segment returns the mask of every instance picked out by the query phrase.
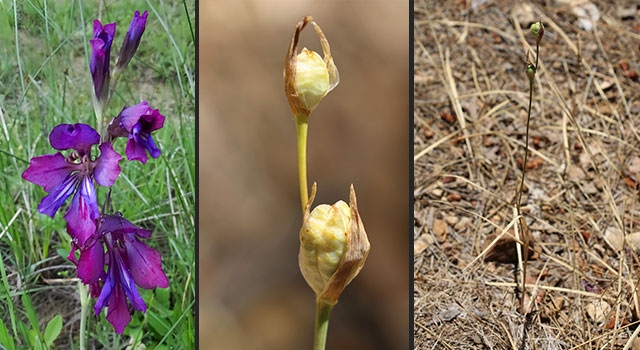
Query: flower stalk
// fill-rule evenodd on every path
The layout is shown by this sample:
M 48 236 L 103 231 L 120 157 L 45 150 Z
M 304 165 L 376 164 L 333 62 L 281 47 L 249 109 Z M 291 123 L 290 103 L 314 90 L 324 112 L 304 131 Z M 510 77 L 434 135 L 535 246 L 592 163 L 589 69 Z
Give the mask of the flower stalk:
M 87 349 L 86 331 L 88 311 L 90 302 L 88 289 L 82 282 L 78 282 L 78 291 L 80 299 L 81 309 L 80 321 L 79 338 L 79 349 L 83 350 Z
M 304 278 L 316 295 L 316 316 L 314 336 L 314 350 L 325 350 L 330 314 L 343 290 L 358 274 L 363 266 L 369 251 L 370 245 L 358 212 L 356 196 L 353 184 L 350 188 L 350 205 L 341 200 L 332 205 L 322 204 L 311 210 L 318 186 L 313 184 L 310 197 L 308 193 L 306 153 L 309 117 L 311 113 L 328 93 L 339 83 L 339 74 L 332 57 L 329 44 L 321 29 L 310 16 L 305 16 L 296 26 L 285 60 L 284 78 L 285 82 L 285 93 L 296 122 L 299 185 L 303 220 L 300 236 L 299 267 Z M 300 33 L 310 22 L 313 26 L 320 40 L 324 57 L 305 48 L 298 54 L 297 50 Z
M 316 319 L 315 323 L 314 344 L 314 350 L 324 350 L 326 347 L 326 340 L 328 331 L 329 321 L 330 314 L 334 306 L 320 301 L 316 301 Z
M 301 203 L 303 213 L 308 203 L 309 197 L 308 193 L 307 174 L 306 153 L 308 129 L 308 117 L 300 116 L 296 118 L 297 149 L 298 161 L 298 171 L 300 191 Z
M 521 309 L 522 313 L 527 313 L 527 305 L 525 305 L 527 266 L 529 255 L 529 233 L 525 218 L 522 216 L 521 207 L 522 194 L 524 189 L 524 182 L 527 168 L 528 156 L 528 145 L 530 125 L 533 94 L 533 85 L 538 66 L 539 50 L 539 44 L 544 34 L 544 27 L 541 21 L 531 24 L 530 31 L 536 38 L 536 50 L 535 65 L 527 61 L 526 72 L 529 82 L 529 96 L 525 136 L 525 150 L 522 168 L 522 174 L 517 196 L 516 207 L 524 244 L 519 249 L 525 253 L 520 253 L 523 261 L 522 271 L 523 275 L 522 282 Z

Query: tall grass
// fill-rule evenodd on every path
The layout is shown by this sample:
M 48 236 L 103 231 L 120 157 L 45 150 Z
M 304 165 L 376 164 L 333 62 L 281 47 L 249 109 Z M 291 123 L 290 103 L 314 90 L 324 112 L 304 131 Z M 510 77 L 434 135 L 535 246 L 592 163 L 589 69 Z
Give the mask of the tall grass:
M 101 3 L 76 0 L 0 1 L 0 149 L 0 280 L 0 348 L 78 348 L 80 305 L 74 265 L 66 259 L 70 246 L 64 220 L 59 212 L 54 219 L 36 212 L 38 204 L 45 194 L 42 188 L 21 179 L 31 157 L 54 153 L 47 136 L 55 124 L 80 122 L 97 126 L 91 102 L 92 86 L 89 64 L 93 20 L 99 18 L 103 23 L 118 22 L 112 53 L 112 64 L 135 10 L 149 10 L 147 26 L 137 53 L 120 78 L 107 112 L 114 117 L 125 105 L 133 105 L 145 100 L 167 117 L 164 128 L 153 134 L 163 154 L 159 159 L 151 159 L 146 163 L 121 161 L 122 172 L 113 188 L 111 198 L 114 208 L 137 225 L 153 230 L 152 238 L 145 242 L 162 254 L 164 270 L 170 282 L 169 289 L 139 290 L 148 306 L 146 315 L 136 311 L 123 335 L 117 336 L 102 314 L 97 317 L 90 313 L 88 320 L 90 347 L 123 348 L 128 344 L 143 343 L 150 349 L 195 348 L 194 304 L 195 300 L 195 70 L 194 2 L 125 0 Z M 116 142 L 114 148 L 124 155 L 124 142 Z M 100 187 L 97 202 L 103 203 L 106 191 Z

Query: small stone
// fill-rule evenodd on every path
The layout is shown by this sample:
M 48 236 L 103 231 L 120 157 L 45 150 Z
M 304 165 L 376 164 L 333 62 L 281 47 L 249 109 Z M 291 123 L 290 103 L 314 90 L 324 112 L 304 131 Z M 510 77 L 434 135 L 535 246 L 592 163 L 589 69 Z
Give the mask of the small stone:
M 458 223 L 459 219 L 457 216 L 448 216 L 444 218 L 447 223 L 452 226 L 453 226 Z

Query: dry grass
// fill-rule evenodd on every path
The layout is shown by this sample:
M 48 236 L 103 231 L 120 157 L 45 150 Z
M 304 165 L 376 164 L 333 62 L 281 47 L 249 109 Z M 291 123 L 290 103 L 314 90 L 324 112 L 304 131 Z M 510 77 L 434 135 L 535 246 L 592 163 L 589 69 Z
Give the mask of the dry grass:
M 638 57 L 640 46 L 640 10 L 634 3 L 593 1 L 601 15 L 591 32 L 578 27 L 574 8 L 584 6 L 588 1 L 536 2 L 523 5 L 508 1 L 458 1 L 436 2 L 417 0 L 414 13 L 415 59 L 414 151 L 415 183 L 414 331 L 416 348 L 581 349 L 640 348 L 637 337 L 639 313 L 637 287 L 640 282 L 638 244 L 640 216 L 639 190 L 640 172 L 640 93 Z M 512 265 L 484 261 L 485 245 L 517 220 L 514 208 L 524 154 L 525 128 L 529 93 L 525 67 L 527 54 L 534 61 L 535 39 L 527 32 L 530 24 L 541 17 L 547 31 L 540 45 L 540 65 L 534 83 L 529 162 L 523 197 L 523 212 L 540 256 L 528 263 L 525 294 L 531 312 L 524 316 L 519 309 L 522 275 Z M 623 16 L 619 9 L 636 9 Z M 469 4 L 479 5 L 467 11 Z

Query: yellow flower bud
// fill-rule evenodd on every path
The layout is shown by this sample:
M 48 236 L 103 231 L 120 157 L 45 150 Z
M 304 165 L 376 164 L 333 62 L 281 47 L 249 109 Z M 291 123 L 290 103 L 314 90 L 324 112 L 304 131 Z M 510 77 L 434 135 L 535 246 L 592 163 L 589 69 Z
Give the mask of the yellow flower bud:
M 300 263 L 302 267 L 302 272 L 306 280 L 316 294 L 320 294 L 327 282 L 337 269 L 345 251 L 347 239 L 347 232 L 350 221 L 350 208 L 344 201 L 340 200 L 333 205 L 322 204 L 313 209 L 303 226 L 300 233 L 301 246 L 300 251 Z
M 293 116 L 307 118 L 320 102 L 339 82 L 339 74 L 331 55 L 329 43 L 318 25 L 314 22 L 312 16 L 306 16 L 297 24 L 286 56 L 284 73 L 285 91 Z M 309 22 L 313 25 L 320 40 L 324 57 L 322 59 L 319 54 L 305 48 L 297 55 L 297 49 L 300 33 Z
M 320 204 L 310 212 L 310 208 L 316 192 L 316 184 L 313 184 L 311 196 L 306 208 L 300 233 L 300 244 L 299 263 L 300 269 L 306 281 L 315 292 L 317 300 L 333 306 L 344 289 L 357 275 L 363 266 L 369 251 L 370 245 L 358 212 L 355 191 L 352 185 L 350 189 L 350 206 L 341 200 L 332 205 Z
M 317 52 L 308 50 L 304 47 L 300 54 L 297 55 L 295 86 L 297 94 L 308 109 L 312 111 L 326 95 L 329 91 L 329 74 L 327 67 L 322 58 Z

